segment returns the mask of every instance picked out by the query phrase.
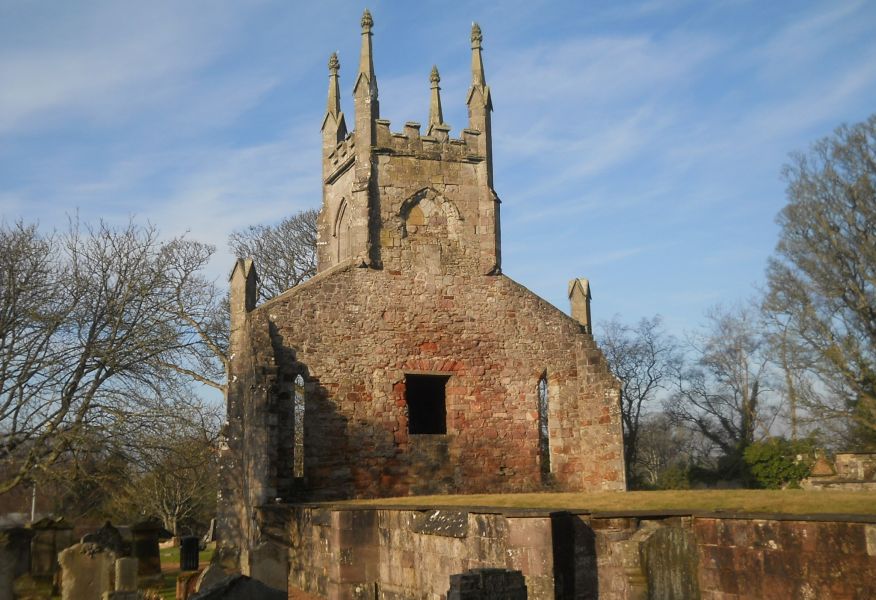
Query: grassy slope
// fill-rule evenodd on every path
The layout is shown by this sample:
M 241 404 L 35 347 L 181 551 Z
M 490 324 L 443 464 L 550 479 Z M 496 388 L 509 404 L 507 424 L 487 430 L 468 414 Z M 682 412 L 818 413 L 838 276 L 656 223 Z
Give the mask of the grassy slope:
M 647 511 L 671 510 L 784 513 L 797 515 L 843 513 L 870 515 L 876 514 L 876 492 L 807 491 L 799 490 L 685 490 L 680 491 L 571 493 L 492 494 L 407 497 L 332 503 L 336 505 L 369 506 L 460 506 L 481 507 L 579 510 L 584 512 Z

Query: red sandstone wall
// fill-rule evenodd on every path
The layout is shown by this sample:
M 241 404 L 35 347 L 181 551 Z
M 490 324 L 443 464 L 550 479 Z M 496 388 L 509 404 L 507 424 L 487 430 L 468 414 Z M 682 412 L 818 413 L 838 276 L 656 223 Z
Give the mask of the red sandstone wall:
M 645 598 L 674 598 L 684 600 L 860 600 L 876 598 L 876 525 L 859 520 L 831 521 L 677 516 L 617 517 L 512 511 L 502 515 L 479 512 L 393 510 L 389 509 L 336 510 L 326 508 L 289 507 L 292 513 L 290 585 L 330 599 L 351 597 L 396 599 L 444 597 L 450 576 L 472 568 L 493 567 L 521 570 L 531 599 L 560 599 L 641 600 Z
M 860 600 L 876 598 L 876 525 L 858 522 L 807 521 L 752 519 L 695 518 L 694 531 L 698 543 L 700 586 L 703 600 L 752 600 L 756 599 L 819 600 L 831 599 Z
M 442 598 L 448 591 L 451 575 L 478 568 L 506 568 L 520 571 L 525 576 L 530 600 L 555 598 L 551 520 L 548 515 L 526 517 L 449 511 L 373 510 L 334 510 L 302 507 L 295 509 L 291 533 L 292 561 L 289 581 L 291 588 L 327 598 L 374 598 L 374 590 L 382 600 Z
M 287 448 L 274 460 L 272 489 L 282 498 L 294 494 L 289 446 L 288 400 L 277 395 L 300 372 L 308 382 L 305 427 L 305 486 L 312 498 L 373 497 L 409 494 L 535 490 L 542 486 L 538 457 L 537 382 L 544 371 L 549 381 L 552 470 L 557 487 L 570 490 L 623 489 L 622 443 L 615 383 L 592 340 L 575 321 L 504 276 L 449 275 L 411 278 L 398 272 L 342 267 L 317 277 L 252 312 L 252 329 L 271 332 L 279 374 L 273 394 L 272 448 Z M 409 436 L 405 404 L 405 373 L 439 373 L 451 375 L 446 387 L 447 435 Z

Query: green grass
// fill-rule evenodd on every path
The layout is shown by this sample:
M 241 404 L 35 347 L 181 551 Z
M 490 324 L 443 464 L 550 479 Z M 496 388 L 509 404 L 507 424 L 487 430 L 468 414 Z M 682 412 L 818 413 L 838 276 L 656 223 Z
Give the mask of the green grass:
M 675 490 L 665 491 L 566 493 L 483 494 L 440 496 L 418 496 L 337 502 L 332 505 L 363 506 L 390 506 L 483 507 L 529 509 L 557 509 L 593 512 L 682 510 L 696 512 L 706 511 L 783 513 L 795 515 L 843 513 L 867 515 L 876 514 L 876 492 L 811 491 L 799 490 Z
M 162 567 L 162 582 L 161 586 L 158 590 L 162 598 L 166 600 L 175 600 L 176 594 L 176 584 L 177 578 L 180 573 L 179 565 L 180 553 L 179 546 L 160 549 L 160 555 Z M 199 553 L 199 564 L 201 568 L 205 567 L 211 561 L 213 553 L 215 549 L 215 544 L 208 544 L 205 550 Z

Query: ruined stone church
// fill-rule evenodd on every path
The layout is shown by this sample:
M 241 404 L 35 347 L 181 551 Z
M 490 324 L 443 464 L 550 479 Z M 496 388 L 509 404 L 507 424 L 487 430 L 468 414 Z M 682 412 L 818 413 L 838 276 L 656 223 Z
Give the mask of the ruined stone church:
M 377 80 L 372 55 L 372 19 L 367 10 L 361 21 L 361 56 L 353 84 L 354 130 L 349 132 L 341 105 L 337 55 L 329 60 L 328 106 L 321 126 L 323 202 L 318 224 L 318 272 L 312 279 L 256 306 L 257 264 L 239 259 L 231 275 L 231 332 L 220 516 L 225 541 L 254 540 L 257 507 L 306 501 L 456 493 L 615 490 L 625 489 L 618 387 L 591 335 L 588 283 L 576 278 L 568 285 L 572 318 L 501 273 L 500 201 L 493 187 L 491 97 L 482 62 L 482 32 L 476 24 L 471 31 L 471 84 L 466 99 L 470 121 L 457 140 L 443 121 L 438 70 L 432 69 L 428 124 L 407 122 L 399 133 L 380 117 Z

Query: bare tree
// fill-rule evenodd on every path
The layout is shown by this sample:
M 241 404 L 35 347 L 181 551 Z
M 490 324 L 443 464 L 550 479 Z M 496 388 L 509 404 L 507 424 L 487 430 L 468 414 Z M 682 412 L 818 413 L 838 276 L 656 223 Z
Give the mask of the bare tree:
M 108 511 L 114 517 L 124 520 L 156 516 L 160 518 L 165 528 L 177 535 L 204 527 L 214 515 L 218 488 L 217 446 L 220 417 L 218 408 L 202 402 L 191 396 L 175 417 L 163 419 L 164 431 L 144 431 L 133 440 L 134 450 L 129 466 L 126 481 L 115 490 Z
M 73 221 L 65 234 L 41 235 L 35 226 L 0 224 L 0 452 L 0 494 L 30 479 L 100 431 L 102 436 L 125 435 L 126 428 L 146 426 L 149 416 L 166 409 L 166 396 L 150 394 L 181 373 L 199 374 L 203 366 L 197 360 L 212 361 L 222 346 L 205 344 L 204 333 L 212 333 L 221 344 L 221 333 L 206 310 L 192 311 L 189 303 L 216 296 L 200 287 L 205 282 L 185 275 L 197 271 L 199 261 L 183 262 L 181 257 L 202 256 L 208 250 L 181 239 L 161 243 L 154 228 L 132 224 L 116 229 L 102 222 L 92 228 Z M 175 301 L 181 298 L 189 310 L 184 317 Z
M 680 471 L 686 471 L 692 466 L 712 466 L 712 444 L 696 431 L 677 425 L 667 413 L 659 412 L 645 415 L 640 423 L 637 458 L 634 467 L 636 478 L 648 487 L 659 487 L 667 472 L 674 468 Z
M 660 316 L 655 316 L 649 319 L 644 318 L 634 327 L 622 323 L 617 317 L 598 326 L 599 343 L 614 374 L 621 382 L 621 401 L 624 442 L 624 457 L 629 482 L 635 480 L 634 466 L 637 462 L 640 429 L 643 415 L 649 406 L 656 403 L 658 393 L 666 388 L 676 379 L 675 375 L 680 365 L 680 356 L 675 339 L 662 330 Z
M 821 391 L 807 407 L 822 419 L 842 419 L 861 447 L 876 447 L 876 226 L 876 114 L 854 126 L 842 126 L 831 136 L 816 143 L 808 154 L 797 154 L 786 170 L 788 204 L 777 217 L 782 230 L 776 252 L 768 267 L 769 293 L 765 307 L 788 324 L 788 342 L 794 343 L 794 353 L 811 355 L 811 370 L 818 375 Z
M 753 442 L 758 434 L 766 434 L 777 413 L 769 395 L 773 387 L 768 348 L 758 312 L 749 307 L 739 307 L 729 310 L 717 307 L 709 311 L 707 328 L 690 339 L 690 351 L 695 362 L 680 372 L 675 391 L 666 406 L 667 411 L 676 421 L 694 429 L 717 447 L 722 454 L 724 474 L 732 477 L 742 474 L 743 464 L 742 455 L 746 447 Z
M 259 298 L 264 300 L 274 297 L 306 280 L 316 273 L 316 244 L 318 211 L 314 209 L 306 209 L 284 219 L 278 224 L 273 226 L 257 225 L 233 232 L 229 237 L 229 249 L 239 258 L 254 258 L 259 276 Z

